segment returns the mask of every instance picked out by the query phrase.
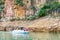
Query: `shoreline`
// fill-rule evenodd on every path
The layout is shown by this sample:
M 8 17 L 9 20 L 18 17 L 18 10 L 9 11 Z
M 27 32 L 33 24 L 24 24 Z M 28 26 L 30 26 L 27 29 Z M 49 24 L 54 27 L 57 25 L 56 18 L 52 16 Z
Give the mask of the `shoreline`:
M 0 22 L 0 31 L 6 31 L 4 30 L 9 31 L 13 29 L 17 29 L 15 28 L 19 26 L 25 27 L 28 27 L 29 29 L 29 31 L 34 32 L 51 32 L 55 31 L 58 32 L 56 31 L 60 32 L 60 19 L 58 18 L 39 18 L 41 19 L 37 19 L 33 21 L 10 21 L 4 22 Z
M 56 27 L 57 28 L 46 28 L 42 27 L 44 28 L 39 28 L 29 27 L 29 32 L 60 32 L 60 28 Z M 16 30 L 16 27 L 3 27 L 1 28 L 0 26 L 0 31 L 9 31 Z

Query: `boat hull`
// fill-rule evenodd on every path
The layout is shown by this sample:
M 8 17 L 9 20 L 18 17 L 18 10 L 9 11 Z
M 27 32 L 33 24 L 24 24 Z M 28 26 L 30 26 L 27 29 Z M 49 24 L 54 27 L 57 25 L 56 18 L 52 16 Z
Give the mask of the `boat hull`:
M 14 30 L 13 29 L 12 34 L 29 34 L 29 31 L 19 30 Z

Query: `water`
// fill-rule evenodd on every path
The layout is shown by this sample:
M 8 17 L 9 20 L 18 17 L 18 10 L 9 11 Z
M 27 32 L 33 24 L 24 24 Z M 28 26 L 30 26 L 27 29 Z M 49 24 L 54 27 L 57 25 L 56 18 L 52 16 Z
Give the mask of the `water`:
M 21 34 L 23 35 L 13 35 L 9 32 L 0 32 L 0 40 L 60 40 L 60 33 L 32 33 L 25 35 Z

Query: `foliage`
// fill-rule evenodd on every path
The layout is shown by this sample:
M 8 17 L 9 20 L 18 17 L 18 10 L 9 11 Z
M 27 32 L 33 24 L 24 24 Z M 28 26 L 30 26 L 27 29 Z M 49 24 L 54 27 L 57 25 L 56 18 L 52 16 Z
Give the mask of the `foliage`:
M 0 20 L 2 18 L 0 15 Z
M 24 4 L 22 0 L 15 0 L 15 4 L 18 5 L 24 6 Z
M 53 3 L 45 4 L 43 8 L 44 9 L 50 9 L 47 11 L 54 10 L 60 8 L 60 3 L 58 2 L 51 2 Z
M 20 20 L 19 16 L 17 19 L 18 20 Z
M 4 9 L 4 0 L 0 0 L 0 14 Z
M 46 0 L 46 3 L 56 2 L 58 0 Z
M 10 21 L 14 21 L 16 19 L 10 19 Z
M 4 9 L 4 0 L 0 0 L 0 20 L 1 18 L 1 14 Z
M 46 4 L 41 8 L 40 9 L 38 13 L 36 14 L 38 15 L 31 16 L 26 19 L 31 20 L 33 20 L 37 18 L 38 16 L 38 18 L 41 17 L 45 16 L 49 14 L 49 11 L 53 11 L 59 9 L 60 7 L 60 3 L 58 2 L 51 2 L 47 4 Z
M 38 13 L 38 17 L 41 17 L 46 15 L 50 12 L 48 11 L 58 10 L 56 9 L 60 8 L 60 3 L 58 2 L 53 2 L 46 4 L 42 7 Z
M 41 9 L 38 14 L 38 17 L 42 17 L 47 15 L 47 13 L 46 9 Z
M 27 17 L 27 20 L 32 20 L 36 19 L 36 16 L 31 16 Z

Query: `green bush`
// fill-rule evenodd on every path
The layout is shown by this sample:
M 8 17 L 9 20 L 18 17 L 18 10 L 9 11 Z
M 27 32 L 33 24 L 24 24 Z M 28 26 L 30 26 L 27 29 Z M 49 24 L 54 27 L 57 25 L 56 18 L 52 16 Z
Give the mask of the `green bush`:
M 18 20 L 20 20 L 19 16 L 16 20 L 20 21 Z
M 15 19 L 10 19 L 10 21 L 15 21 Z
M 0 20 L 2 18 L 1 15 L 1 14 L 4 10 L 4 0 L 0 0 Z
M 0 0 L 0 14 L 4 9 L 4 0 Z
M 41 9 L 38 13 L 38 17 L 42 17 L 47 15 L 47 10 L 45 9 Z
M 40 11 L 38 13 L 38 17 L 42 17 L 47 15 L 48 13 L 49 15 L 49 11 L 58 10 L 56 9 L 60 8 L 60 3 L 58 2 L 52 2 L 47 4 L 45 4 L 41 9 L 40 7 Z
M 0 15 L 0 20 L 2 18 Z
M 24 4 L 22 0 L 15 0 L 15 4 L 17 5 L 24 6 Z
M 31 16 L 26 18 L 28 19 L 26 20 L 32 20 L 36 19 L 36 16 Z

